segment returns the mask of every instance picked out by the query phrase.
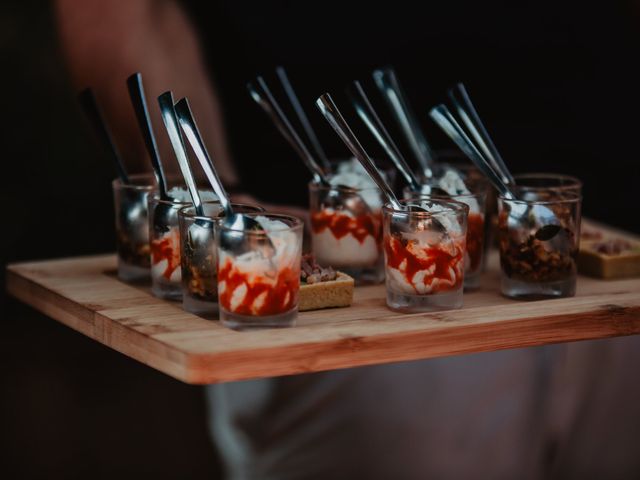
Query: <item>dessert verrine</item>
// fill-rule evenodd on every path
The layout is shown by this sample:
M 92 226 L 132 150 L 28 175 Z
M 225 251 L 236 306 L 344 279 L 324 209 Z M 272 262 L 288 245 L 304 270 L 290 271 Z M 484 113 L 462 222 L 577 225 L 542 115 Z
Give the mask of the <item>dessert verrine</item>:
M 217 251 L 214 235 L 214 224 L 220 221 L 223 216 L 223 210 L 219 202 L 203 202 L 203 216 L 197 216 L 194 206 L 186 206 L 179 209 L 180 245 L 180 253 L 183 306 L 184 310 L 209 318 L 217 318 L 218 314 L 217 257 Z M 262 207 L 232 203 L 233 211 L 240 213 L 258 213 L 263 211 Z
M 383 203 L 381 193 L 364 169 L 358 170 L 354 167 L 345 168 L 329 178 L 331 186 L 322 186 L 313 182 L 309 184 L 312 251 L 320 264 L 328 264 L 354 277 L 358 284 L 382 282 L 384 276 L 384 269 L 382 263 L 382 227 L 381 210 Z
M 150 272 L 150 253 L 148 219 L 148 195 L 156 189 L 154 176 L 145 174 L 129 175 L 130 184 L 124 184 L 119 178 L 112 182 L 114 198 L 118 269 L 118 276 L 122 281 L 133 282 L 148 280 Z
M 157 192 L 149 196 L 148 200 L 152 290 L 153 294 L 160 298 L 178 300 L 182 299 L 180 239 L 178 212 L 181 208 L 191 205 L 191 199 L 187 190 L 181 187 L 173 187 L 168 193 L 173 201 L 161 200 Z M 213 192 L 206 190 L 199 190 L 202 201 L 214 201 L 218 198 Z M 162 219 L 162 224 L 158 223 Z
M 302 244 L 303 222 L 297 218 L 284 215 L 266 214 L 247 214 L 260 224 L 261 230 L 237 230 L 221 222 L 215 226 L 218 257 L 218 292 L 220 319 L 226 326 L 236 329 L 292 326 L 297 316 Z
M 422 210 L 411 209 L 400 211 L 388 206 L 384 206 L 384 242 L 387 300 L 387 305 L 394 310 L 411 312 L 426 311 L 460 307 L 462 303 L 465 264 L 468 206 L 460 202 L 442 199 L 427 199 L 402 203 L 421 206 Z
M 581 196 L 571 192 L 558 192 L 551 190 L 518 190 L 519 199 L 515 200 L 499 197 L 499 212 L 498 225 L 501 271 L 501 286 L 503 294 L 510 297 L 530 299 L 573 296 L 575 292 L 577 271 L 576 262 L 580 232 L 581 208 Z
M 438 184 L 441 189 L 450 193 L 446 196 L 429 194 L 430 188 L 425 184 L 422 194 L 418 195 L 408 189 L 404 190 L 405 199 L 410 199 L 414 201 L 431 199 L 438 200 L 444 200 L 449 199 L 466 204 L 470 208 L 467 220 L 467 226 L 464 285 L 467 290 L 479 288 L 481 271 L 484 263 L 485 247 L 487 232 L 485 221 L 487 217 L 486 210 L 488 185 L 484 179 L 468 179 L 463 182 L 456 174 L 446 173 Z

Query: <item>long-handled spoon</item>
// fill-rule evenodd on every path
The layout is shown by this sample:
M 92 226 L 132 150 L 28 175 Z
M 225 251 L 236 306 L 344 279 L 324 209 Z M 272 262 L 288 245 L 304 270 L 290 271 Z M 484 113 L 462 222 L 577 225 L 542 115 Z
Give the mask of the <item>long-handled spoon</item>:
M 502 195 L 509 200 L 519 200 L 512 190 L 502 179 L 491 163 L 480 151 L 445 105 L 439 105 L 430 110 L 430 116 L 472 161 Z M 536 232 L 536 237 L 542 240 L 549 240 L 559 232 L 558 220 L 554 212 L 546 206 L 534 204 L 532 207 L 524 203 L 512 202 L 509 214 L 509 222 L 515 227 L 526 225 L 533 226 L 537 224 L 542 225 Z
M 123 184 L 128 185 L 130 181 L 119 152 L 114 142 L 110 131 L 103 116 L 92 88 L 87 88 L 79 93 L 78 99 L 83 111 L 102 147 L 107 156 L 112 159 L 118 176 Z
M 276 73 L 293 108 L 315 152 L 317 160 L 319 159 L 325 172 L 331 172 L 331 166 L 322 146 L 309 120 L 287 75 L 285 69 L 281 66 L 276 67 Z
M 458 82 L 453 88 L 448 91 L 448 95 L 457 113 L 478 145 L 492 164 L 494 168 L 500 175 L 504 183 L 508 185 L 515 185 L 515 182 L 507 167 L 479 116 L 463 84 Z
M 403 205 L 399 202 L 392 189 L 376 166 L 375 164 L 357 138 L 340 112 L 329 94 L 325 93 L 316 100 L 316 105 L 325 118 L 335 131 L 339 137 L 345 144 L 362 165 L 374 181 L 394 210 L 403 211 L 407 211 L 428 212 L 429 211 L 421 206 L 412 204 L 408 205 Z M 431 229 L 440 233 L 446 234 L 446 229 L 442 223 L 437 219 L 432 217 L 429 221 Z
M 189 163 L 187 151 L 183 141 L 174 106 L 173 96 L 171 90 L 159 95 L 158 100 L 164 124 L 171 143 L 181 171 L 194 205 L 194 209 L 197 216 L 202 217 L 205 215 L 201 198 Z M 202 219 L 197 219 L 188 231 L 189 239 L 193 247 L 193 251 L 203 251 L 198 245 L 206 246 L 211 243 L 213 232 L 213 223 Z
M 411 168 L 409 166 L 404 157 L 388 132 L 368 98 L 359 81 L 353 81 L 353 89 L 349 92 L 352 103 L 357 113 L 362 120 L 393 162 L 407 183 L 412 192 L 417 193 L 432 193 L 438 195 L 447 195 L 449 193 L 438 187 L 427 185 L 422 185 Z M 427 186 L 430 192 L 424 191 Z
M 326 187 L 332 186 L 326 175 L 289 121 L 272 94 L 263 78 L 259 76 L 256 81 L 260 89 L 250 82 L 246 85 L 252 97 L 263 109 L 268 115 L 281 133 L 298 154 L 312 174 L 315 182 Z M 351 187 L 339 184 L 330 189 L 327 199 L 327 206 L 340 208 L 345 207 L 356 216 L 370 212 L 369 207 L 359 194 Z
M 434 176 L 433 167 L 433 153 L 423 133 L 415 116 L 410 108 L 405 96 L 401 88 L 395 72 L 392 68 L 374 70 L 373 74 L 373 78 L 378 88 L 381 92 L 406 138 L 426 178 L 431 178 Z
M 187 99 L 183 98 L 175 104 L 175 109 L 180 125 L 186 136 L 204 172 L 219 200 L 224 212 L 223 224 L 229 229 L 221 232 L 221 246 L 226 250 L 235 251 L 247 240 L 241 232 L 251 230 L 263 230 L 262 226 L 252 217 L 239 213 L 234 212 L 230 199 L 219 177 L 201 136 Z M 275 248 L 267 234 L 266 241 L 260 243 L 266 256 L 271 259 L 275 253 Z
M 91 88 L 87 88 L 78 94 L 78 99 L 82 109 L 106 155 L 112 159 L 119 179 L 125 185 L 130 185 L 130 180 L 121 157 L 112 137 L 111 133 L 103 116 L 94 93 Z M 144 239 L 148 234 L 148 226 L 139 221 L 146 213 L 146 205 L 141 204 L 139 197 L 130 194 L 130 191 L 125 189 L 121 192 L 128 198 L 121 205 L 119 212 L 119 220 L 123 229 L 136 238 Z
M 148 111 L 141 74 L 138 72 L 130 76 L 127 80 L 127 84 L 130 96 L 136 115 L 140 129 L 144 139 L 145 145 L 149 155 L 158 186 L 158 190 L 160 199 L 167 202 L 173 201 L 173 198 L 168 195 L 166 181 Z M 162 203 L 156 206 L 153 221 L 154 228 L 162 232 L 167 231 L 170 223 L 169 218 L 172 209 L 171 205 Z

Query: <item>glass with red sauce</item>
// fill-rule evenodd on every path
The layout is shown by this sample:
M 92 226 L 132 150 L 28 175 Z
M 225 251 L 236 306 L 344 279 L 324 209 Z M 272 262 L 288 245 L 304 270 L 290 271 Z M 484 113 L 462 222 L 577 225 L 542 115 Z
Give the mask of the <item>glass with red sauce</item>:
M 149 194 L 155 190 L 156 186 L 154 176 L 146 174 L 129 175 L 130 184 L 123 184 L 120 179 L 116 179 L 112 182 L 115 211 L 115 222 L 117 241 L 118 278 L 126 282 L 138 282 L 148 280 L 150 273 L 150 253 L 147 200 Z
M 469 187 L 471 193 L 446 196 L 432 196 L 426 195 L 412 196 L 410 191 L 405 190 L 405 198 L 409 198 L 414 201 L 433 199 L 449 199 L 466 204 L 469 208 L 467 223 L 464 287 L 467 290 L 473 290 L 480 287 L 480 278 L 484 263 L 486 234 L 485 221 L 487 217 L 486 209 L 487 203 L 487 186 L 486 182 L 479 182 Z
M 221 322 L 227 327 L 239 330 L 243 329 L 292 326 L 297 316 L 303 231 L 303 222 L 299 219 L 291 216 L 270 214 L 248 214 L 260 224 L 263 230 L 237 230 L 219 223 L 215 226 L 218 261 L 218 299 Z M 224 241 L 230 237 L 234 238 L 233 242 Z M 273 248 L 268 247 L 269 240 Z
M 330 266 L 351 275 L 359 285 L 381 283 L 384 278 L 384 271 L 382 247 L 382 210 L 383 200 L 378 187 L 345 189 L 332 186 L 324 186 L 311 182 L 309 185 L 311 234 L 312 250 L 319 264 Z M 359 205 L 365 208 L 353 208 Z
M 193 206 L 186 206 L 180 209 L 178 213 L 179 219 L 183 310 L 208 318 L 218 318 L 217 252 L 214 234 L 214 224 L 218 223 L 223 213 L 220 203 L 216 201 L 209 202 L 203 202 L 204 216 L 198 216 Z M 240 213 L 257 213 L 265 211 L 262 207 L 231 203 L 234 211 Z M 207 234 L 198 236 L 197 242 L 190 233 L 195 228 L 206 228 Z
M 385 266 L 386 274 L 387 305 L 394 310 L 404 312 L 419 312 L 458 308 L 462 306 L 465 266 L 468 206 L 460 202 L 442 199 L 427 199 L 416 203 L 429 211 L 398 211 L 387 205 L 383 209 Z
M 159 194 L 156 192 L 148 197 L 150 247 L 151 257 L 151 275 L 152 293 L 157 297 L 170 300 L 182 300 L 180 239 L 178 213 L 181 208 L 192 205 L 190 201 L 182 201 L 178 200 L 166 201 L 159 198 Z M 155 212 L 159 205 L 168 207 L 165 217 L 168 223 L 164 225 L 158 225 L 154 224 Z

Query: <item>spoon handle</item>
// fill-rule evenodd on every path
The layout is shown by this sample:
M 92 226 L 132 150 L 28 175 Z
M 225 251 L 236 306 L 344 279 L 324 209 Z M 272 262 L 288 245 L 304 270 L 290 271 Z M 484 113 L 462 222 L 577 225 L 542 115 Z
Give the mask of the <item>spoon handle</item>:
M 113 160 L 117 174 L 123 184 L 128 185 L 131 183 L 118 150 L 114 142 L 110 131 L 103 116 L 92 88 L 87 88 L 78 94 L 78 99 L 84 113 L 107 155 Z
M 300 157 L 311 172 L 316 183 L 324 184 L 328 184 L 325 174 L 321 168 L 314 159 L 308 149 L 284 114 L 279 105 L 271 93 L 266 83 L 260 75 L 257 79 L 258 84 L 264 93 L 259 92 L 253 83 L 249 82 L 247 87 L 251 96 L 263 109 L 269 116 L 281 133 Z
M 325 172 L 331 172 L 331 166 L 325 152 L 322 147 L 320 142 L 311 124 L 287 75 L 285 69 L 281 66 L 276 67 L 276 73 L 295 112 L 315 152 L 316 156 L 322 164 Z
M 160 197 L 165 201 L 170 198 L 167 192 L 167 186 L 164 173 L 151 123 L 146 101 L 141 73 L 137 72 L 130 76 L 127 80 L 127 84 L 130 96 L 145 143 L 145 145 L 149 154 L 158 185 Z
M 440 127 L 472 161 L 485 175 L 500 193 L 508 198 L 513 198 L 513 194 L 505 184 L 488 161 L 483 156 L 467 135 L 458 122 L 453 116 L 446 106 L 441 104 L 433 108 L 430 112 L 430 116 Z
M 175 104 L 175 109 L 180 125 L 186 136 L 202 168 L 214 191 L 218 197 L 223 208 L 228 217 L 232 215 L 233 211 L 229 197 L 218 175 L 214 165 L 203 141 L 193 115 L 187 98 L 183 98 Z
M 350 93 L 350 97 L 357 113 L 373 135 L 392 160 L 409 185 L 412 191 L 419 191 L 421 187 L 420 183 L 404 158 L 371 104 L 359 81 L 353 81 L 353 89 Z
M 432 169 L 433 159 L 433 154 L 429 145 L 420 128 L 416 118 L 410 108 L 407 100 L 401 88 L 395 71 L 391 68 L 377 70 L 373 72 L 373 77 L 376 84 L 390 108 L 407 139 L 409 144 L 417 159 L 424 174 L 428 178 L 432 178 L 434 174 Z
M 178 122 L 174 108 L 173 96 L 171 90 L 159 95 L 158 99 L 163 121 L 178 162 L 182 174 L 193 201 L 196 213 L 201 216 L 204 214 L 202 203 L 195 180 L 190 167 L 187 152 L 178 126 Z
M 400 210 L 404 210 L 396 198 L 394 193 L 352 131 L 343 117 L 329 94 L 325 93 L 316 100 L 316 105 L 325 118 L 352 153 L 359 161 L 374 181 L 378 186 L 394 209 Z
M 514 180 L 479 116 L 463 84 L 459 83 L 453 89 L 448 90 L 448 95 L 452 101 L 459 115 L 480 147 L 491 162 L 494 168 L 500 175 L 504 183 L 508 185 L 515 185 Z M 457 98 L 456 91 L 461 98 L 466 110 Z

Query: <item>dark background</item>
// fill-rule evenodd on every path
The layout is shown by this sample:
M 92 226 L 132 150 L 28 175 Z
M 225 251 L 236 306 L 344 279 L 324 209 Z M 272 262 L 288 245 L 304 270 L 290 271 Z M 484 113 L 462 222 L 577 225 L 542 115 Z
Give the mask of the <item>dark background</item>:
M 598 2 L 597 6 L 566 2 L 393 2 L 382 4 L 353 2 L 191 2 L 190 11 L 200 30 L 220 88 L 233 149 L 246 188 L 265 200 L 305 203 L 306 171 L 244 91 L 244 82 L 259 71 L 271 77 L 274 65 L 285 64 L 306 105 L 327 89 L 347 111 L 342 89 L 350 79 L 367 78 L 372 68 L 393 62 L 431 141 L 437 149 L 451 148 L 450 142 L 425 118 L 428 107 L 444 99 L 445 89 L 463 79 L 512 171 L 555 171 L 577 175 L 584 180 L 584 214 L 635 231 L 640 231 L 637 196 L 640 160 L 637 151 L 640 76 L 635 65 L 639 57 L 640 16 L 631 2 Z M 202 392 L 144 367 L 38 314 L 4 295 L 0 299 L 0 444 L 0 466 L 14 478 L 178 478 L 216 478 L 217 460 L 206 435 Z M 112 251 L 114 239 L 110 184 L 112 169 L 93 144 L 80 115 L 59 52 L 51 9 L 45 2 L 2 2 L 0 9 L 0 50 L 2 62 L 2 186 L 0 193 L 5 213 L 0 248 L 2 266 L 9 262 Z M 345 151 L 312 108 L 308 109 L 331 155 L 343 155 Z

